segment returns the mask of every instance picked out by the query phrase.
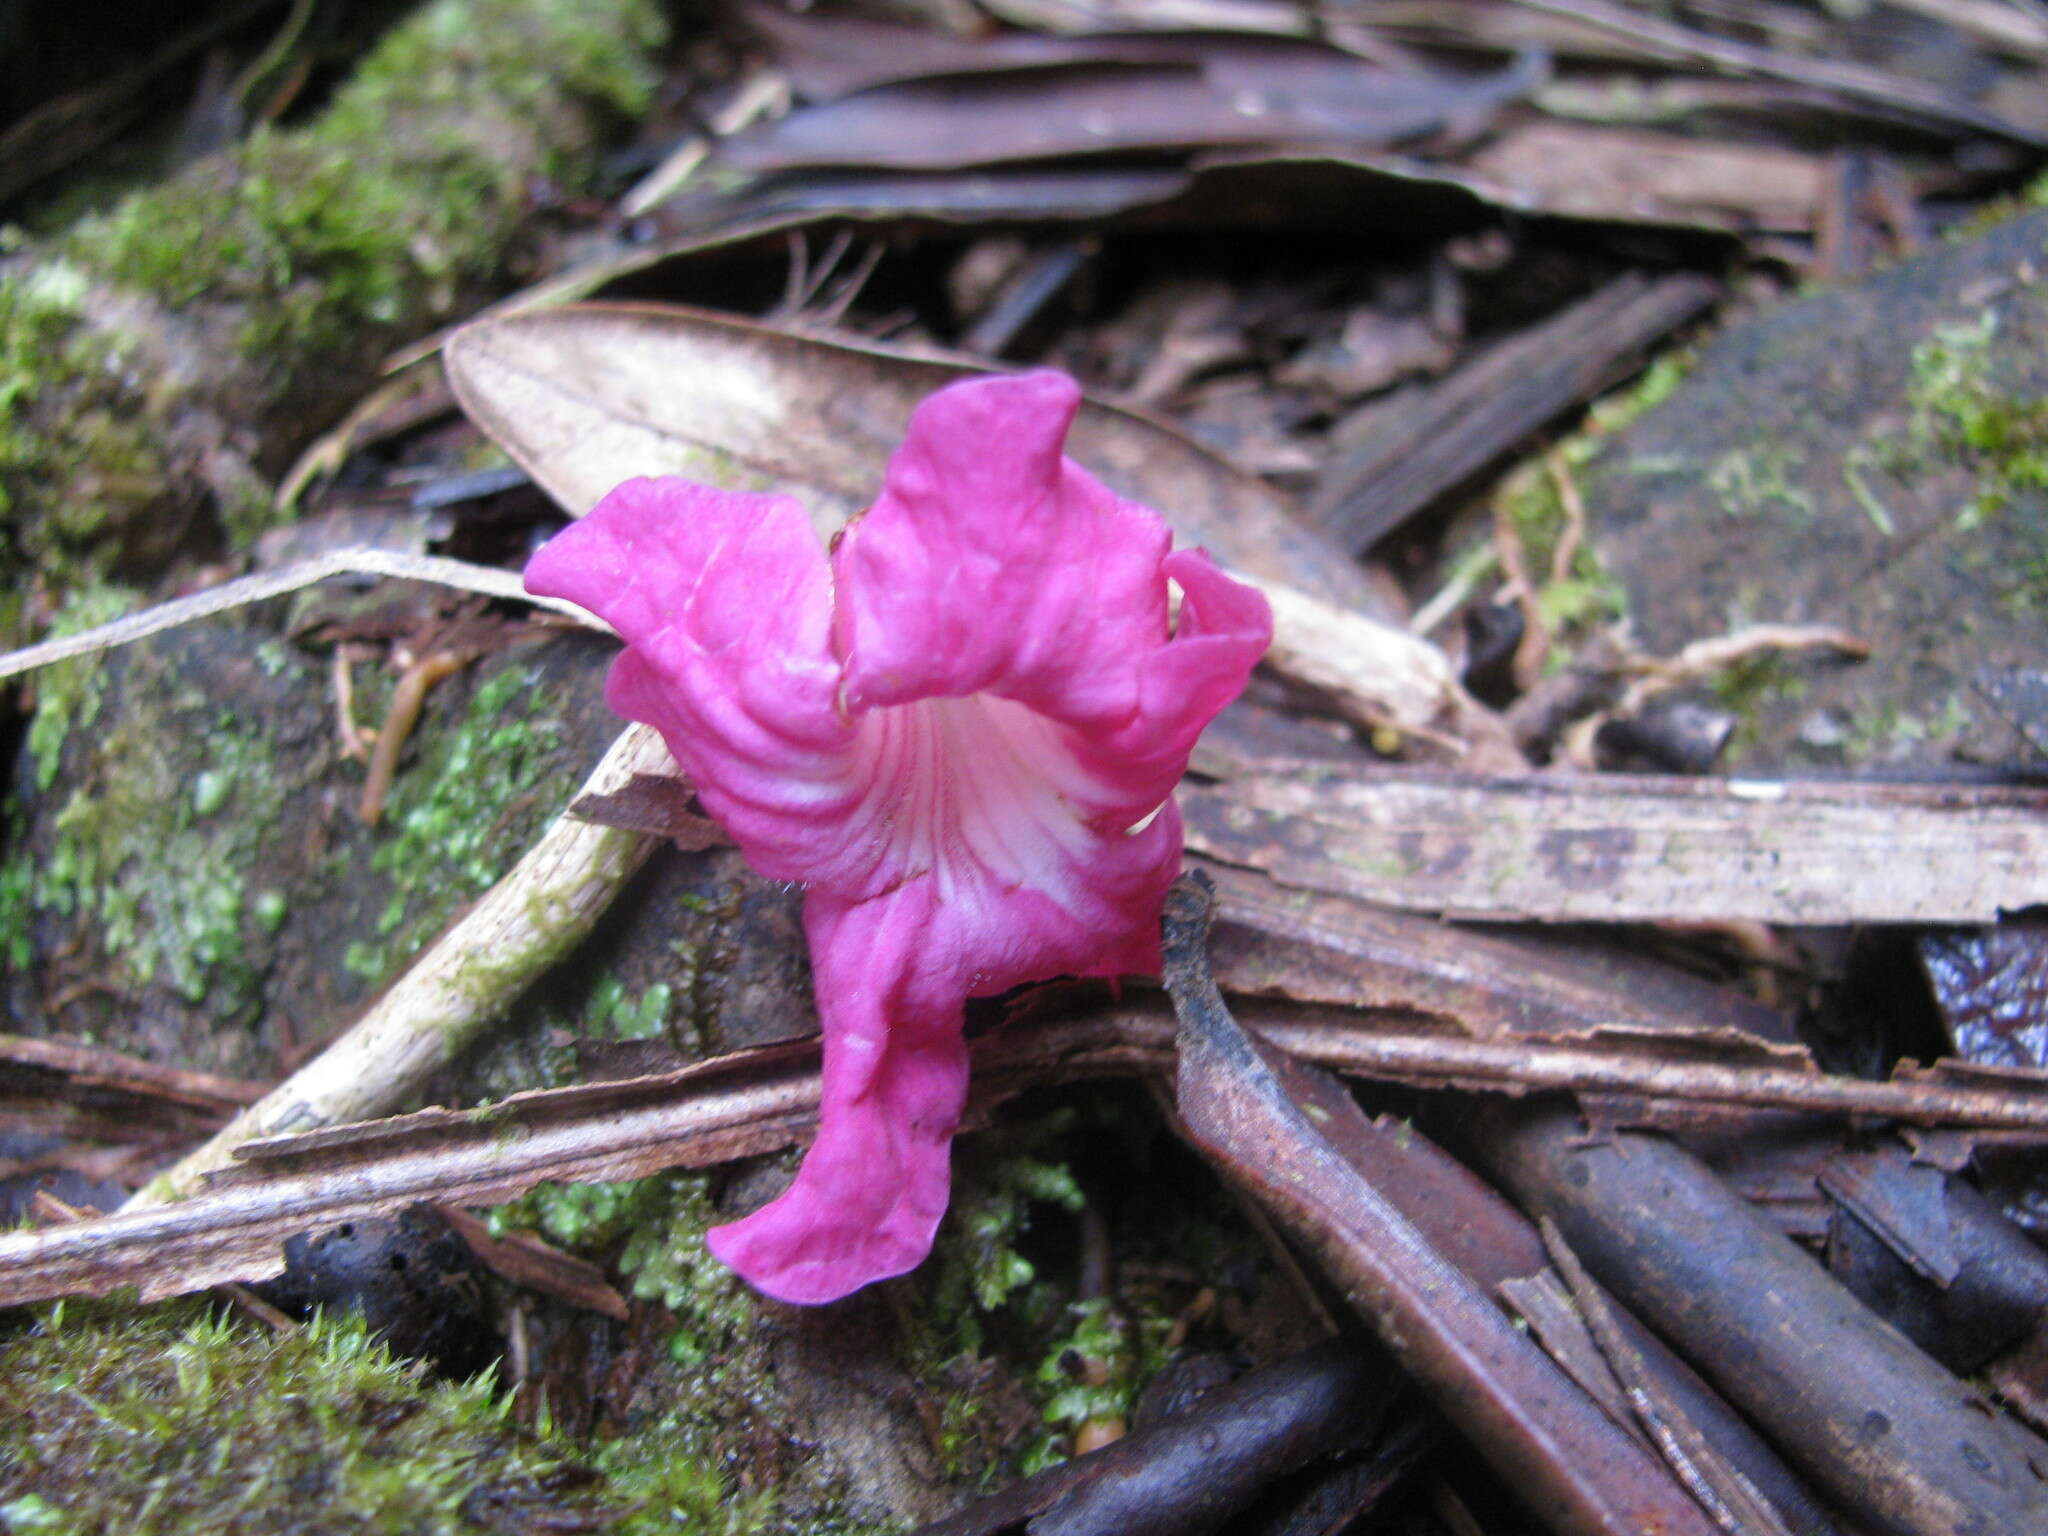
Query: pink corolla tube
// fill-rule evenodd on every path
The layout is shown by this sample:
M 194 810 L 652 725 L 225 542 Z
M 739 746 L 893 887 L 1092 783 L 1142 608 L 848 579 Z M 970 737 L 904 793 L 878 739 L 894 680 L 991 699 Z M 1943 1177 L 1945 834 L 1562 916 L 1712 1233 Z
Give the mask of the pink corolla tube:
M 1201 551 L 1176 551 L 1159 515 L 1116 496 L 1061 453 L 1080 393 L 1066 376 L 1042 372 L 952 384 L 918 407 L 872 508 L 852 521 L 827 555 L 800 504 L 786 497 L 720 491 L 675 478 L 628 480 L 531 559 L 526 585 L 602 615 L 628 642 L 607 682 L 610 707 L 659 730 L 703 802 L 762 875 L 801 883 L 824 1049 L 819 1133 L 792 1185 L 768 1206 L 708 1234 L 713 1252 L 761 1291 L 789 1302 L 821 1303 L 919 1264 L 948 1202 L 950 1146 L 967 1094 L 963 1001 L 1052 976 L 1157 972 L 1161 900 L 1180 867 L 1183 829 L 1171 796 L 1201 729 L 1239 692 L 1271 637 L 1271 612 L 1260 593 L 1222 574 Z M 1169 619 L 1168 580 L 1183 592 L 1177 623 Z

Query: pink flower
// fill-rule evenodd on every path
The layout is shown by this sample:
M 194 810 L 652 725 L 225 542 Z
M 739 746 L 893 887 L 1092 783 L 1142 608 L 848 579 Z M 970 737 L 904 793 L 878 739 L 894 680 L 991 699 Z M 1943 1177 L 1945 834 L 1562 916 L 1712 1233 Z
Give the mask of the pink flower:
M 567 598 L 605 617 L 628 642 L 608 678 L 611 708 L 659 729 L 701 798 L 761 874 L 806 886 L 805 921 L 825 1042 L 819 1133 L 792 1186 L 769 1206 L 709 1234 L 714 1252 L 762 1291 L 788 1301 L 823 1302 L 914 1266 L 927 1254 L 948 1198 L 950 1145 L 966 1096 L 963 1000 L 1060 974 L 1156 973 L 1159 905 L 1181 862 L 1182 829 L 1171 795 L 1201 729 L 1239 691 L 1271 636 L 1268 604 L 1196 551 L 1176 551 L 1159 515 L 1117 497 L 1060 453 L 1080 396 L 1071 379 L 1046 372 L 955 383 L 919 406 L 875 504 L 846 528 L 828 556 L 794 499 L 717 490 L 673 478 L 628 480 L 536 555 L 525 574 L 533 592 Z M 1168 579 L 1184 593 L 1177 626 L 1169 622 Z

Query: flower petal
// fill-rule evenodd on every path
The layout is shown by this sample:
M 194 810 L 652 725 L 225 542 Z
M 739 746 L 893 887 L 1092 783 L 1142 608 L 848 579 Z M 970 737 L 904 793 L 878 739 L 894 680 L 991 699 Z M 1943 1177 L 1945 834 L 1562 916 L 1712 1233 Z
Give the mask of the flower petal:
M 822 1303 L 913 1267 L 925 1257 L 948 1201 L 950 1143 L 967 1096 L 968 1060 L 961 1034 L 961 998 L 949 968 L 926 943 L 938 896 L 930 883 L 913 883 L 884 898 L 850 903 L 815 890 L 807 899 L 805 918 L 825 1036 L 820 1130 L 794 1181 L 780 1197 L 742 1220 L 712 1229 L 706 1238 L 714 1254 L 764 1293 L 792 1303 Z
M 836 708 L 840 671 L 830 641 L 831 581 L 823 550 L 801 506 L 791 498 L 722 492 L 672 477 L 627 481 L 535 555 L 525 573 L 530 591 L 567 598 L 606 619 L 629 643 L 610 673 L 606 700 L 617 713 L 655 726 L 697 788 L 700 798 L 762 873 L 775 878 L 806 879 L 831 828 L 842 822 L 862 787 L 853 778 L 852 730 Z
M 1080 397 L 1075 383 L 1058 373 L 965 380 L 939 392 L 918 406 L 875 505 L 847 528 L 834 555 L 838 641 L 846 662 L 846 699 L 852 708 L 992 691 L 1065 723 L 1084 726 L 1124 718 L 1136 704 L 1134 658 L 1165 642 L 1168 618 L 1160 566 L 1172 535 L 1156 513 L 1120 499 L 1060 453 Z
M 1079 393 L 1062 375 L 1035 374 L 955 384 L 920 406 L 874 507 L 847 529 L 828 564 L 800 508 L 788 499 L 721 493 L 674 480 L 628 482 L 533 559 L 528 586 L 576 601 L 609 619 L 628 641 L 607 688 L 614 709 L 657 726 L 715 814 L 763 874 L 807 883 L 806 921 L 826 1048 L 819 1134 L 794 1183 L 776 1202 L 710 1235 L 716 1253 L 763 1290 L 790 1301 L 827 1301 L 920 1261 L 947 1202 L 949 1144 L 966 1095 L 963 1000 L 1043 977 L 1157 970 L 1159 904 L 1180 863 L 1181 823 L 1170 797 L 1200 729 L 1237 693 L 1271 636 L 1267 603 L 1195 552 L 1175 553 L 1159 516 L 1115 496 L 1060 454 Z M 1185 595 L 1177 628 L 1169 632 L 1167 578 Z

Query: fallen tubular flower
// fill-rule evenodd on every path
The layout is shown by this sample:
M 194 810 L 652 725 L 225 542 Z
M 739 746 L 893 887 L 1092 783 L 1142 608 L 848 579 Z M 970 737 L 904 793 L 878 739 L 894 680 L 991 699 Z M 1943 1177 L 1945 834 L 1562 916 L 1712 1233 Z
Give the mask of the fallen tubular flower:
M 759 1289 L 784 1301 L 824 1302 L 917 1265 L 948 1200 L 950 1145 L 966 1094 L 963 1001 L 1050 976 L 1157 972 L 1159 904 L 1179 868 L 1183 833 L 1171 796 L 1200 730 L 1241 688 L 1272 635 L 1267 602 L 1193 550 L 1176 551 L 1158 514 L 1117 497 L 1060 452 L 1080 394 L 1066 376 L 1043 372 L 953 384 L 919 406 L 875 502 L 825 551 L 793 498 L 714 490 L 675 478 L 628 480 L 531 560 L 528 589 L 568 599 L 604 617 L 627 641 L 606 688 L 612 709 L 659 729 L 705 805 L 761 874 L 806 886 L 805 922 L 825 1043 L 820 1131 L 791 1187 L 767 1207 L 710 1233 L 712 1250 Z M 1168 580 L 1183 593 L 1177 622 L 1169 618 Z

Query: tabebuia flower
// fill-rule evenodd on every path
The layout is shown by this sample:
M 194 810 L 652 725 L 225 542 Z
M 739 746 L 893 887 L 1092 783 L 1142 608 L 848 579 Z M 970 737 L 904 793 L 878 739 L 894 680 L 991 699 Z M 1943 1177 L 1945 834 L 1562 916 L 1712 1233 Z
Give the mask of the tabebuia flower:
M 800 883 L 824 1046 L 819 1132 L 792 1185 L 763 1209 L 710 1232 L 712 1250 L 761 1291 L 786 1301 L 820 1303 L 915 1266 L 928 1252 L 948 1199 L 950 1146 L 968 1091 L 963 1003 L 1031 980 L 1157 972 L 1159 908 L 1180 864 L 1183 830 L 1171 796 L 1201 729 L 1239 692 L 1271 637 L 1267 602 L 1193 550 L 1175 550 L 1161 516 L 1114 494 L 1061 453 L 1080 393 L 1064 375 L 1043 372 L 954 383 L 918 407 L 876 499 L 826 550 L 795 499 L 717 490 L 672 477 L 629 480 L 532 558 L 526 584 L 602 615 L 628 643 L 608 677 L 609 706 L 659 730 L 702 801 L 761 875 Z M 1169 581 L 1183 594 L 1176 620 L 1169 612 Z

